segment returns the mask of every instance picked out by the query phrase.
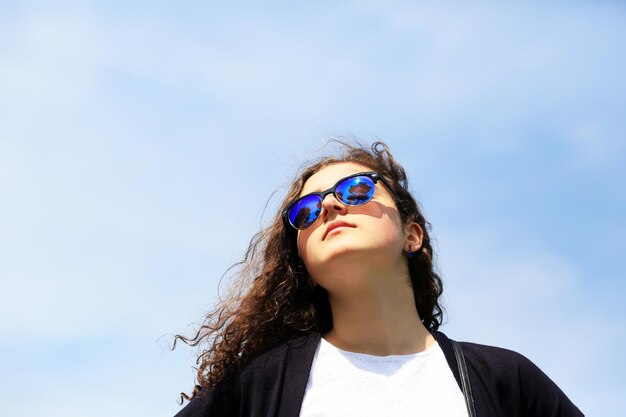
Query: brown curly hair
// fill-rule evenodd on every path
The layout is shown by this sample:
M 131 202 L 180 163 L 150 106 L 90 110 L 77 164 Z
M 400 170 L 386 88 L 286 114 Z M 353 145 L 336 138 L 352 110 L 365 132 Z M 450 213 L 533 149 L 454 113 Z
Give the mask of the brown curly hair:
M 237 276 L 237 285 L 232 287 L 229 296 L 206 315 L 204 322 L 192 337 L 177 335 L 174 341 L 180 340 L 194 347 L 205 342 L 209 346 L 198 355 L 197 382 L 192 397 L 203 387 L 213 387 L 229 372 L 235 372 L 254 354 L 295 337 L 314 332 L 324 333 L 332 329 L 332 315 L 326 291 L 319 286 L 310 286 L 307 272 L 296 248 L 296 230 L 285 225 L 281 213 L 300 194 L 305 181 L 322 168 L 336 163 L 349 162 L 358 163 L 378 172 L 386 178 L 399 198 L 398 206 L 403 222 L 417 222 L 424 232 L 422 246 L 408 261 L 410 276 L 418 314 L 425 327 L 431 331 L 438 330 L 444 313 L 438 299 L 442 292 L 442 281 L 434 269 L 433 251 L 429 234 L 430 226 L 422 214 L 417 203 L 408 190 L 408 182 L 405 171 L 395 160 L 386 144 L 380 141 L 375 142 L 368 148 L 357 142 L 351 144 L 337 140 L 332 140 L 341 150 L 337 155 L 323 157 L 310 163 L 297 176 L 270 225 L 253 236 L 242 261 L 233 267 L 241 267 Z M 191 399 L 187 394 L 181 394 L 185 399 Z

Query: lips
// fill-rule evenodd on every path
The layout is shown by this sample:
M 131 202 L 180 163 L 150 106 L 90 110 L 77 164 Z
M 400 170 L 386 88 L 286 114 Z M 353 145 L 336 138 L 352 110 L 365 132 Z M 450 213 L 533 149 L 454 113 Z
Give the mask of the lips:
M 356 227 L 355 225 L 348 223 L 344 221 L 337 220 L 330 223 L 328 225 L 325 231 L 323 238 L 323 240 L 325 240 L 328 234 L 333 230 L 340 227 L 348 227 L 352 228 Z

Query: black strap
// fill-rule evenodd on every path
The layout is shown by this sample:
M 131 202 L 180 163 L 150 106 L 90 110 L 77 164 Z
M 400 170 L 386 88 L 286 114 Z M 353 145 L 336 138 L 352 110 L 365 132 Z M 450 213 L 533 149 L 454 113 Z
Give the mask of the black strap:
M 460 375 L 462 389 L 464 396 L 469 417 L 476 417 L 473 398 L 468 374 L 464 355 L 461 347 L 459 343 L 453 340 L 450 340 L 453 346 Z

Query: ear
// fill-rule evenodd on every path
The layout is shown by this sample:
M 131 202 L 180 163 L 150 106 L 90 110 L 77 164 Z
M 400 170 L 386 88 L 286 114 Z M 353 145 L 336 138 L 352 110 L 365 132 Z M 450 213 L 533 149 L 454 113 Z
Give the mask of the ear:
M 420 225 L 414 222 L 411 222 L 405 226 L 405 233 L 406 235 L 404 245 L 404 251 L 409 253 L 409 250 L 413 252 L 417 252 L 421 248 L 423 239 L 424 232 Z

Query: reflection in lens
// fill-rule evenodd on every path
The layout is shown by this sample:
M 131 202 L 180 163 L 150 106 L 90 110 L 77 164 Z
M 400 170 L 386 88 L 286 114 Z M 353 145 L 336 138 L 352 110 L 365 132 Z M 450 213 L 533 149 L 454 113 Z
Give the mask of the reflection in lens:
M 368 177 L 362 176 L 360 177 L 355 177 L 347 180 L 339 184 L 336 191 L 337 198 L 341 200 L 344 204 L 351 205 L 359 205 L 364 204 L 371 200 L 374 193 L 374 182 Z
M 289 218 L 292 225 L 299 229 L 303 229 L 308 227 L 317 220 L 321 211 L 321 202 L 319 196 L 313 195 L 304 198 L 296 202 L 291 208 L 289 212 Z

